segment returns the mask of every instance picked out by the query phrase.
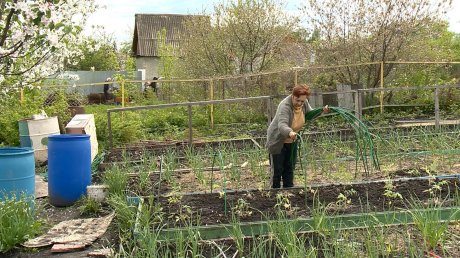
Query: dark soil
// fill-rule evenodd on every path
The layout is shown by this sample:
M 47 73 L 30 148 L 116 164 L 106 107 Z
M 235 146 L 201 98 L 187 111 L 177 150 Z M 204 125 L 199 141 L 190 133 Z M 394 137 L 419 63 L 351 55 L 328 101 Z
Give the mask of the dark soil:
M 427 204 L 431 196 L 430 191 L 436 183 L 442 190 L 435 190 L 435 195 L 441 198 L 453 198 L 458 189 L 459 179 L 454 179 L 444 179 L 445 183 L 441 185 L 439 180 L 413 179 L 395 180 L 391 192 L 400 194 L 402 198 L 395 197 L 391 198 L 389 194 L 385 195 L 385 182 L 371 182 L 364 184 L 354 184 L 344 185 L 340 184 L 313 186 L 305 191 L 303 188 L 298 188 L 263 190 L 239 191 L 228 192 L 225 197 L 223 193 L 193 194 L 186 194 L 182 196 L 170 197 L 160 197 L 159 200 L 164 211 L 170 219 L 167 223 L 169 227 L 181 226 L 183 221 L 177 218 L 190 217 L 199 217 L 201 225 L 208 225 L 226 223 L 230 223 L 232 211 L 240 211 L 240 220 L 245 222 L 267 220 L 267 218 L 274 218 L 278 209 L 284 210 L 289 218 L 310 216 L 315 200 L 325 206 L 328 214 L 333 215 L 403 209 L 410 208 L 415 199 Z M 238 199 L 243 199 L 247 205 L 242 210 L 242 205 L 238 205 Z M 343 195 L 342 199 L 338 195 Z M 447 200 L 444 204 L 448 204 Z

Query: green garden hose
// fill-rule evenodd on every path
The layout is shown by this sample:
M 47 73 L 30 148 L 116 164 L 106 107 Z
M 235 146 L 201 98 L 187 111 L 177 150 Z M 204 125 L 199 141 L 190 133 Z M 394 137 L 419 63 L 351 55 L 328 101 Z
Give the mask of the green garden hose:
M 347 123 L 351 125 L 354 130 L 356 138 L 356 163 L 360 160 L 363 162 L 363 165 L 366 175 L 369 175 L 370 162 L 376 170 L 380 170 L 379 162 L 376 149 L 373 142 L 372 135 L 369 131 L 367 126 L 359 119 L 352 113 L 353 111 L 338 107 L 329 107 L 331 113 L 336 113 L 340 115 Z M 317 108 L 305 114 L 305 120 L 311 122 L 322 114 L 324 108 L 320 107 L 322 108 Z M 292 144 L 291 151 L 291 161 L 294 165 L 296 161 L 296 153 L 299 146 L 301 145 L 302 141 L 301 137 L 297 137 L 296 141 Z M 307 126 L 303 126 L 305 127 L 299 132 L 299 136 L 300 136 Z

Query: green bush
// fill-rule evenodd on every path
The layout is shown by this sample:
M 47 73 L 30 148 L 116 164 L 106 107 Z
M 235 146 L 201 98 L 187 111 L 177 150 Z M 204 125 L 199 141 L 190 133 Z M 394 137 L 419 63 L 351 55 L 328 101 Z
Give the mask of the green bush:
M 143 138 L 145 134 L 142 121 L 143 117 L 140 113 L 132 112 L 125 112 L 121 113 L 111 113 L 112 123 L 112 133 L 113 145 L 119 145 L 125 143 L 133 142 Z M 107 110 L 112 108 L 116 108 L 116 106 L 110 105 L 89 105 L 85 107 L 85 112 L 88 113 L 94 114 L 97 137 L 100 148 L 103 148 L 108 141 L 108 139 Z
M 30 206 L 31 201 L 27 197 L 23 197 L 18 200 L 13 196 L 12 198 L 4 198 L 4 200 L 0 202 L 0 253 L 10 250 L 15 246 L 38 234 L 42 231 L 42 222 L 35 220 L 33 210 Z
M 43 109 L 48 116 L 57 116 L 58 118 L 61 131 L 64 130 L 65 126 L 70 120 L 70 112 L 68 109 L 67 97 L 63 90 L 57 90 L 50 92 L 36 88 L 34 89 L 24 89 L 24 99 L 23 103 L 20 102 L 19 93 L 11 94 L 7 96 L 2 96 L 0 103 L 0 110 L 3 110 L 0 114 L 0 136 L 0 144 L 15 146 L 19 145 L 19 137 L 18 120 L 31 118 L 33 114 L 39 114 Z
M 144 132 L 142 126 L 142 121 L 141 123 L 142 118 L 139 113 L 129 112 L 125 112 L 123 113 L 117 113 L 112 116 L 112 128 L 113 144 L 118 145 L 137 141 L 143 138 Z

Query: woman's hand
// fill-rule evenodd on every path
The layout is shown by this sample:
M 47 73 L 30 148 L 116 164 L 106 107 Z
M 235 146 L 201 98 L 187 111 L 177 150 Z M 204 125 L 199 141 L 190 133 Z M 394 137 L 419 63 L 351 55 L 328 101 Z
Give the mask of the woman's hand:
M 297 135 L 298 134 L 293 131 L 292 130 L 289 134 L 289 138 L 293 140 L 295 140 Z
M 323 113 L 329 113 L 330 111 L 330 107 L 329 109 L 328 105 L 325 105 L 323 108 Z

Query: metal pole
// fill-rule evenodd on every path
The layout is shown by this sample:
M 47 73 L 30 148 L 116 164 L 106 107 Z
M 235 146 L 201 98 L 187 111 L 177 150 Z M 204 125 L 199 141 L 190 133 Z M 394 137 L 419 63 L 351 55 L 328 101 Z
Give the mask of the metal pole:
M 191 147 L 193 143 L 193 136 L 192 119 L 192 107 L 190 104 L 186 107 L 188 107 L 188 118 L 189 134 L 189 146 Z
M 440 128 L 440 124 L 439 101 L 439 88 L 436 87 L 434 92 L 435 110 L 435 128 L 438 130 Z

